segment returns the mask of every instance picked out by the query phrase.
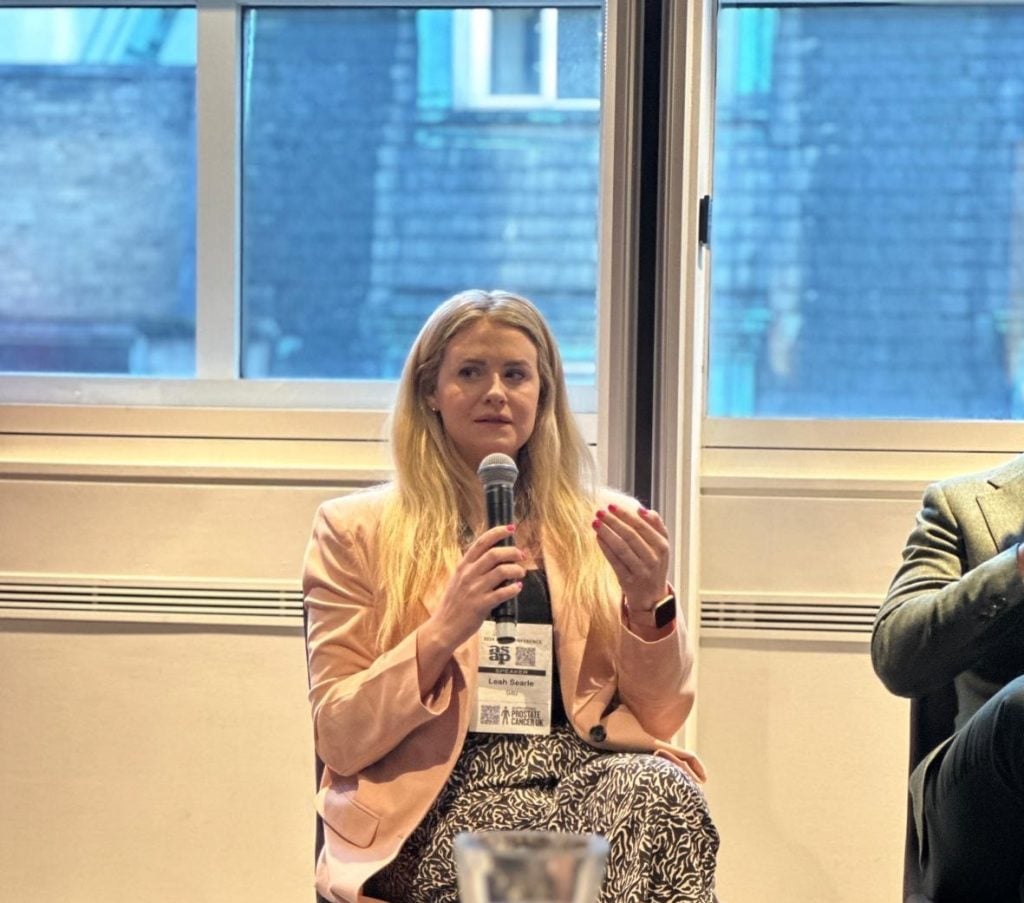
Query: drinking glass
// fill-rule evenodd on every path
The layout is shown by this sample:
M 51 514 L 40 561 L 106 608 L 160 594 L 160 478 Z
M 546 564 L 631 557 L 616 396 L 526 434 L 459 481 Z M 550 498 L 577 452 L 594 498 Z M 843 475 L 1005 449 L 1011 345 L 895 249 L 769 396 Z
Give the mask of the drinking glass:
M 596 903 L 603 879 L 608 850 L 608 843 L 602 836 L 540 831 L 485 831 L 458 834 L 454 841 L 457 878 L 461 903 Z

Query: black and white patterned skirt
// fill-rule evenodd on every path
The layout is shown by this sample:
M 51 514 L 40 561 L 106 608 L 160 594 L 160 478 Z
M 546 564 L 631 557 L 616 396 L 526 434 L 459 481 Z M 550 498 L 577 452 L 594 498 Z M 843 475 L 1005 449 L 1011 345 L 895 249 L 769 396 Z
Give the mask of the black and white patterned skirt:
M 614 753 L 595 749 L 580 739 L 570 727 L 561 725 L 545 736 L 470 734 L 450 778 L 429 812 L 401 849 L 396 859 L 367 883 L 365 893 L 395 903 L 458 903 L 452 843 L 456 832 L 479 830 L 545 830 L 602 834 L 611 846 L 600 903 L 712 903 L 715 862 L 720 840 L 700 788 L 688 774 L 667 759 L 639 753 Z

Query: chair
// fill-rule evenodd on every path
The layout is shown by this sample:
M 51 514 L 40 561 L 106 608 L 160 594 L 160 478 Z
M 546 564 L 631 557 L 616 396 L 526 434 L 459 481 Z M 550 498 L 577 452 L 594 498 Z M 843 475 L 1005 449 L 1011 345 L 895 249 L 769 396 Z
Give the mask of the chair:
M 315 836 L 314 859 L 314 869 L 319 858 L 320 852 L 324 844 L 324 828 L 322 818 L 317 811 L 315 818 Z M 317 754 L 315 757 L 315 774 L 316 778 L 315 789 L 319 791 L 324 765 L 324 764 Z M 315 895 L 315 903 L 331 903 L 316 892 Z
M 957 707 L 957 699 L 953 685 L 949 684 L 927 695 L 912 699 L 910 710 L 910 750 L 908 775 L 915 768 L 928 752 L 954 732 Z M 930 898 L 925 895 L 918 854 L 919 844 L 911 801 L 908 793 L 904 867 L 904 883 L 903 894 L 905 903 L 931 903 Z
M 324 842 L 324 828 L 322 819 L 316 811 L 315 819 L 314 864 L 314 871 Z M 324 764 L 314 749 L 315 763 L 315 792 L 319 792 L 324 768 Z M 308 613 L 304 604 L 302 611 L 304 648 L 306 648 L 306 638 L 308 634 Z M 315 892 L 315 903 L 331 903 L 316 892 Z M 307 688 L 310 684 L 309 662 L 307 653 Z

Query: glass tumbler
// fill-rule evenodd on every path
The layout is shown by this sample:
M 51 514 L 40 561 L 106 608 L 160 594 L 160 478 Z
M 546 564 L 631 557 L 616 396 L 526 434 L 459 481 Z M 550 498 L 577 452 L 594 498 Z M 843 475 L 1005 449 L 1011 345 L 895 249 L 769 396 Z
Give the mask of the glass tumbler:
M 596 903 L 602 883 L 608 851 L 607 841 L 602 836 L 540 831 L 484 831 L 458 834 L 454 841 L 457 878 L 461 903 Z

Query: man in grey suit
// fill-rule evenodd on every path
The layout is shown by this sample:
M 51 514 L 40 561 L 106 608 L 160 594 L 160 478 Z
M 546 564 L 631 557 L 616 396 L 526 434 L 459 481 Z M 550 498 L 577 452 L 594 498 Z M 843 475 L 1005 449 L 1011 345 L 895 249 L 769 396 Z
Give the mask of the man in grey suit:
M 903 562 L 876 617 L 872 637 L 872 662 L 888 690 L 905 697 L 921 696 L 953 682 L 957 697 L 956 734 L 927 755 L 911 776 L 911 790 L 926 885 L 936 903 L 1024 902 L 1024 676 L 1024 491 L 1024 458 L 1023 454 L 1007 464 L 989 471 L 954 478 L 929 486 L 903 553 Z

